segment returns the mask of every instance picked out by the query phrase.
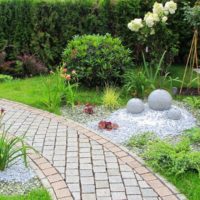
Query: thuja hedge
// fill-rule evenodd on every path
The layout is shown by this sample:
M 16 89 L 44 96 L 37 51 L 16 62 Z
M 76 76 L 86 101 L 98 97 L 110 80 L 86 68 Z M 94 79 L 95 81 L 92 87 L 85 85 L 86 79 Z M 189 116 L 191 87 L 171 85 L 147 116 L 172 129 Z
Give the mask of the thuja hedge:
M 24 54 L 33 54 L 39 58 L 48 66 L 52 66 L 58 63 L 61 59 L 61 54 L 69 41 L 76 35 L 89 34 L 104 34 L 109 33 L 114 36 L 120 37 L 125 45 L 129 47 L 133 50 L 133 57 L 137 58 L 140 51 L 140 45 L 136 39 L 136 35 L 127 29 L 127 23 L 135 17 L 140 17 L 152 7 L 154 0 L 56 0 L 48 0 L 44 1 L 38 0 L 0 0 L 0 51 L 6 50 L 7 56 L 6 60 L 13 60 L 18 56 Z M 191 29 L 185 23 L 183 20 L 183 13 L 180 8 L 169 25 L 172 33 L 167 41 L 173 41 L 173 33 L 178 39 L 178 44 L 180 49 L 179 56 L 180 60 L 182 61 L 187 52 L 187 48 L 192 35 Z M 179 8 L 183 7 L 184 2 L 188 2 L 188 0 L 177 0 Z

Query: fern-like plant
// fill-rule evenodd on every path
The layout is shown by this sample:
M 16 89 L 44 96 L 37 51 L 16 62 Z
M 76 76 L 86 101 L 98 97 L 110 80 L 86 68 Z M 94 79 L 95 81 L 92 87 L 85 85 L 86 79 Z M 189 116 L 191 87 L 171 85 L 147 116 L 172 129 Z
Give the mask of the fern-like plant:
M 112 88 L 114 87 L 107 86 L 104 91 L 102 101 L 103 99 L 103 105 L 106 107 L 110 109 L 114 109 L 118 107 L 119 107 L 120 93 L 116 90 L 118 89 Z

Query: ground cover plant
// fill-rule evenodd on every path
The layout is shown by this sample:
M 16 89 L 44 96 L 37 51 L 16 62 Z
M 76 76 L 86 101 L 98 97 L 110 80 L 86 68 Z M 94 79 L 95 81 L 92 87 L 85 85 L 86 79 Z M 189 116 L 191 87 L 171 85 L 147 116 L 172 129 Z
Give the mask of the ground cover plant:
M 187 131 L 174 143 L 174 139 L 160 140 L 155 134 L 151 133 L 145 133 L 134 136 L 129 140 L 128 145 L 131 148 L 136 148 L 140 150 L 138 152 L 148 164 L 150 166 L 157 172 L 161 174 L 174 184 L 178 189 L 186 195 L 189 200 L 198 200 L 200 195 L 199 185 L 200 181 L 200 151 L 193 148 L 195 145 L 199 144 L 200 138 L 200 128 L 193 128 Z

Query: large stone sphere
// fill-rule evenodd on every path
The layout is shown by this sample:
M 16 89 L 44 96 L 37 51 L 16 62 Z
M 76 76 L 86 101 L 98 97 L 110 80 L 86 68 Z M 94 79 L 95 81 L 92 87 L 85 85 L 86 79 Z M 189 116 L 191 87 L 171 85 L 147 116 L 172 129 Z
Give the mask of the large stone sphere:
M 158 89 L 159 90 L 155 90 L 149 95 L 148 100 L 148 104 L 150 108 L 154 110 L 161 111 L 170 109 L 172 102 L 172 98 L 170 94 L 166 90 Z
M 180 120 L 182 116 L 181 111 L 179 109 L 174 108 L 170 109 L 169 111 L 167 111 L 166 115 L 168 119 L 176 120 Z
M 144 108 L 144 103 L 142 102 L 143 101 L 137 98 L 132 98 L 134 99 L 130 99 L 127 104 L 127 110 L 129 113 L 136 114 L 143 112 L 145 107 Z

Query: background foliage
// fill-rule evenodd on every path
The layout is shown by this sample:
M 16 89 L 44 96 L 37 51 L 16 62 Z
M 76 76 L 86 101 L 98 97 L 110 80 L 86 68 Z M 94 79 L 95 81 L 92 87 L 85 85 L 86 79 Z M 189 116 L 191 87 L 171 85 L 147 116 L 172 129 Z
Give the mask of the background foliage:
M 6 61 L 16 60 L 16 56 L 29 55 L 34 55 L 49 67 L 59 63 L 61 58 L 61 54 L 68 41 L 72 39 L 74 35 L 91 34 L 104 34 L 109 33 L 113 36 L 121 37 L 123 43 L 132 50 L 133 49 L 135 61 L 141 61 L 140 52 L 145 49 L 137 39 L 135 34 L 128 30 L 127 23 L 132 19 L 136 17 L 141 17 L 145 12 L 150 10 L 155 0 L 50 0 L 46 1 L 34 0 L 0 0 L 0 52 L 6 51 Z M 166 46 L 169 49 L 179 48 L 180 50 L 176 60 L 178 62 L 183 62 L 188 52 L 187 51 L 192 35 L 192 31 L 183 20 L 184 13 L 182 9 L 184 5 L 189 0 L 177 0 L 179 10 L 172 18 L 169 23 L 169 27 L 165 35 L 159 34 L 157 41 L 162 41 L 162 45 Z M 192 6 L 196 0 L 190 0 Z

